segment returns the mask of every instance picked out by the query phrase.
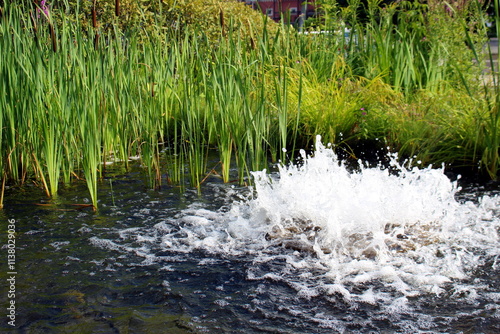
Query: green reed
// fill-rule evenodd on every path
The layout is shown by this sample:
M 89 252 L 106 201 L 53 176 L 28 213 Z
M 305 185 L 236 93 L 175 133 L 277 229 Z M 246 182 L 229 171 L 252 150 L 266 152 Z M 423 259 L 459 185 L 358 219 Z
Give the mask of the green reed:
M 340 140 L 340 132 L 346 144 L 368 139 L 401 151 L 403 156 L 416 155 L 426 163 L 438 163 L 445 162 L 460 166 L 476 166 L 477 156 L 482 156 L 482 165 L 492 177 L 498 173 L 498 167 L 487 167 L 495 164 L 497 152 L 498 126 L 495 110 L 495 93 L 488 84 L 488 92 L 479 90 L 477 83 L 481 81 L 482 57 L 481 48 L 485 41 L 485 31 L 478 23 L 480 17 L 485 15 L 478 2 L 476 9 L 469 7 L 456 7 L 452 4 L 430 1 L 426 5 L 416 1 L 395 2 L 381 8 L 377 1 L 368 1 L 366 18 L 358 17 L 361 2 L 352 0 L 347 8 L 339 9 L 332 6 L 330 25 L 323 27 L 327 33 L 306 36 L 308 43 L 303 43 L 301 53 L 311 65 L 318 80 L 311 80 L 315 76 L 306 75 L 303 80 L 303 90 L 301 127 L 309 133 L 319 133 L 333 141 Z M 349 38 L 339 38 L 344 22 L 348 22 L 351 30 Z M 317 96 L 319 109 L 313 105 L 307 107 L 308 95 Z M 321 92 L 321 87 L 325 85 L 325 81 L 336 81 L 327 92 Z M 482 106 L 480 102 L 487 100 L 490 107 Z M 346 64 L 339 67 L 333 64 Z
M 160 146 L 166 145 L 171 154 L 167 154 L 169 181 L 182 183 L 184 163 L 188 165 L 191 185 L 199 187 L 207 172 L 207 153 L 214 144 L 220 152 L 223 180 L 229 182 L 232 163 L 236 162 L 239 182 L 243 183 L 250 170 L 266 167 L 268 150 L 279 152 L 286 146 L 288 97 L 285 65 L 276 66 L 267 64 L 285 56 L 268 40 L 256 48 L 246 41 L 221 35 L 220 46 L 214 49 L 203 40 L 203 32 L 187 30 L 186 36 L 168 35 L 172 43 L 153 38 L 147 43 L 116 31 L 107 35 L 102 34 L 95 45 L 93 30 L 86 33 L 79 27 L 64 21 L 52 32 L 40 29 L 47 21 L 28 21 L 18 7 L 12 7 L 12 17 L 18 24 L 13 31 L 2 25 L 4 36 L 14 36 L 15 45 L 5 45 L 6 57 L 11 63 L 3 69 L 3 78 L 13 90 L 2 96 L 5 113 L 2 120 L 2 149 L 7 165 L 3 167 L 7 179 L 20 181 L 28 174 L 40 181 L 49 196 L 56 196 L 61 177 L 67 185 L 73 178 L 85 178 L 94 208 L 97 204 L 98 182 L 108 163 L 124 161 L 125 166 L 131 156 L 139 155 L 154 188 L 161 184 Z M 37 43 L 30 34 L 37 23 Z M 17 93 L 29 98 L 15 100 Z M 58 48 L 54 50 L 52 41 L 55 37 Z
M 97 209 L 99 185 L 109 163 L 118 163 L 127 168 L 131 159 L 139 157 L 151 188 L 161 187 L 166 174 L 168 186 L 184 186 L 185 179 L 199 190 L 208 173 L 220 174 L 224 182 L 233 181 L 233 170 L 240 184 L 251 182 L 250 171 L 266 168 L 269 161 L 294 159 L 295 149 L 307 147 L 319 133 L 325 140 L 347 148 L 358 141 L 379 139 L 381 145 L 389 145 L 407 155 L 417 155 L 424 163 L 443 162 L 473 165 L 478 159 L 493 178 L 498 174 L 498 91 L 498 70 L 493 71 L 493 83 L 477 89 L 477 69 L 466 52 L 454 59 L 456 36 L 451 32 L 440 32 L 448 41 L 436 39 L 426 35 L 431 28 L 416 2 L 395 3 L 381 12 L 370 2 L 368 20 L 359 20 L 353 7 L 337 11 L 338 20 L 331 19 L 332 27 L 322 34 L 299 34 L 287 26 L 282 26 L 271 35 L 267 30 L 244 35 L 222 30 L 218 40 L 212 41 L 196 27 L 186 28 L 182 35 L 176 30 L 147 35 L 117 29 L 104 33 L 97 27 L 85 28 L 64 19 L 49 30 L 50 18 L 32 16 L 20 6 L 7 4 L 0 22 L 0 111 L 0 165 L 2 192 L 6 184 L 22 184 L 29 179 L 39 184 L 49 196 L 56 196 L 60 187 L 79 180 L 86 182 L 92 204 Z M 469 32 L 469 41 L 478 63 L 482 56 L 474 32 Z M 209 151 L 218 149 L 220 164 L 207 167 Z M 351 22 L 351 35 L 345 36 L 342 20 Z
M 497 60 L 496 63 L 489 43 L 486 43 L 486 55 L 481 47 L 474 43 L 474 36 L 467 31 L 467 41 L 474 55 L 475 60 L 481 67 L 483 71 L 483 83 L 482 85 L 484 92 L 483 108 L 478 108 L 474 131 L 475 140 L 474 151 L 474 158 L 480 155 L 480 162 L 492 179 L 497 179 L 500 168 L 500 74 Z M 497 37 L 500 36 L 500 5 L 498 0 L 493 1 L 495 32 Z M 487 17 L 481 10 L 481 3 L 475 0 L 474 4 L 478 13 L 480 13 L 477 18 L 484 34 L 486 34 L 487 29 L 486 25 Z M 474 87 L 471 86 L 466 77 L 467 73 L 460 72 L 461 78 L 470 96 L 474 98 Z M 489 69 L 485 64 L 485 59 L 489 60 Z
M 213 127 L 211 130 L 214 136 L 220 155 L 222 170 L 222 177 L 225 183 L 230 181 L 230 171 L 235 149 L 244 150 L 244 147 L 235 147 L 242 140 L 243 134 L 241 130 L 244 125 L 244 120 L 241 116 L 245 113 L 244 97 L 248 92 L 244 91 L 244 87 L 242 84 L 243 77 L 242 68 L 234 65 L 235 57 L 239 57 L 238 53 L 234 50 L 221 48 L 218 52 L 214 54 L 213 65 L 211 69 L 210 88 L 207 93 L 211 94 L 210 99 L 211 103 L 210 114 Z

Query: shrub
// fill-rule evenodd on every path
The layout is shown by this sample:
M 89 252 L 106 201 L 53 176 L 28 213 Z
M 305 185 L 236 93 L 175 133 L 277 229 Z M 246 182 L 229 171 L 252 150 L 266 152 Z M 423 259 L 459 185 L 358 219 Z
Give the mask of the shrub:
M 67 0 L 48 2 L 52 9 L 61 9 L 53 11 L 54 19 L 60 23 L 63 19 L 73 21 L 79 21 L 84 29 L 88 30 L 93 27 L 104 33 L 112 31 L 116 28 L 123 33 L 138 33 L 142 35 L 150 35 L 175 32 L 182 33 L 186 29 L 196 27 L 212 41 L 216 40 L 222 32 L 226 34 L 235 34 L 240 37 L 245 36 L 250 36 L 263 31 L 265 26 L 275 32 L 274 22 L 268 21 L 265 16 L 247 6 L 243 3 L 235 0 L 194 0 L 190 1 L 184 0 L 115 0 L 89 1 Z

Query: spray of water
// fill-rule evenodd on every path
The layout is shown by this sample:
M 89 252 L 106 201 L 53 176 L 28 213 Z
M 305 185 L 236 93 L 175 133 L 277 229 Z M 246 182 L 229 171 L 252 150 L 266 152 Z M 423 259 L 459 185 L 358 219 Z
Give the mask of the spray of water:
M 269 177 L 264 171 L 255 173 L 257 197 L 248 203 L 251 224 L 265 226 L 265 239 L 272 244 L 312 254 L 313 266 L 322 266 L 326 272 L 323 286 L 316 293 L 324 292 L 338 294 L 349 300 L 356 299 L 371 303 L 386 299 L 385 293 L 376 293 L 372 286 L 373 282 L 399 294 L 404 298 L 426 293 L 441 294 L 447 283 L 462 281 L 485 259 L 499 254 L 498 241 L 499 220 L 491 217 L 494 209 L 498 207 L 498 198 L 484 198 L 478 206 L 471 203 L 460 203 L 454 198 L 459 188 L 445 176 L 443 168 L 409 169 L 398 163 L 396 155 L 391 158 L 391 170 L 381 167 L 365 168 L 360 161 L 358 172 L 349 171 L 337 158 L 332 149 L 323 146 L 318 137 L 314 154 L 310 156 L 301 151 L 303 164 L 279 167 L 279 178 Z M 367 287 L 361 294 L 353 295 L 349 287 L 360 285 Z M 309 266 L 309 263 L 289 261 L 296 267 Z
M 378 167 L 369 168 L 360 163 L 358 171 L 352 171 L 340 162 L 332 149 L 324 146 L 318 137 L 314 153 L 309 156 L 302 151 L 302 163 L 279 167 L 277 175 L 270 175 L 265 171 L 254 172 L 255 192 L 251 199 L 233 203 L 227 212 L 213 212 L 193 206 L 174 222 L 163 222 L 156 226 L 163 236 L 163 245 L 187 252 L 195 248 L 216 252 L 252 254 L 259 261 L 286 254 L 288 266 L 308 277 L 307 271 L 322 269 L 321 277 L 301 286 L 299 293 L 314 295 L 324 293 L 341 295 L 346 299 L 374 303 L 387 298 L 386 292 L 377 293 L 372 284 L 384 286 L 384 291 L 398 292 L 402 298 L 428 293 L 440 294 L 448 283 L 461 281 L 467 278 L 472 270 L 488 259 L 499 254 L 499 220 L 494 213 L 500 199 L 485 197 L 477 205 L 471 202 L 459 203 L 454 197 L 460 189 L 445 176 L 443 168 L 406 168 L 393 156 L 389 168 Z M 364 285 L 361 293 L 354 294 L 350 287 Z M 271 275 L 285 275 L 281 273 L 264 273 Z
M 279 167 L 278 173 L 270 174 L 265 171 L 254 172 L 255 187 L 249 196 L 236 201 L 237 190 L 230 194 L 231 200 L 226 207 L 217 211 L 207 210 L 200 204 L 194 204 L 176 216 L 156 224 L 153 235 L 145 236 L 137 235 L 136 240 L 146 243 L 158 242 L 162 248 L 182 253 L 200 250 L 219 256 L 244 257 L 252 263 L 246 273 L 247 280 L 270 280 L 284 283 L 293 288 L 299 297 L 309 299 L 328 296 L 354 307 L 362 304 L 377 307 L 385 314 L 410 312 L 410 300 L 427 296 L 447 296 L 464 299 L 472 303 L 478 298 L 487 298 L 494 306 L 500 295 L 483 291 L 483 286 L 474 281 L 473 276 L 477 268 L 487 266 L 496 272 L 500 246 L 499 240 L 500 226 L 499 198 L 485 196 L 477 202 L 455 200 L 460 188 L 444 174 L 444 169 L 404 167 L 393 155 L 389 168 L 360 166 L 355 171 L 345 166 L 330 147 L 324 146 L 318 137 L 314 151 L 311 155 L 301 152 L 302 162 Z

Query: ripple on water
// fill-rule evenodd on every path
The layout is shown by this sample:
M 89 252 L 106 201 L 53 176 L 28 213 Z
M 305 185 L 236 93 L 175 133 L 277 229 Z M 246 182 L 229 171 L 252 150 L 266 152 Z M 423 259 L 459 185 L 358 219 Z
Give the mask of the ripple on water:
M 499 332 L 500 226 L 499 196 L 487 193 L 469 197 L 439 169 L 405 168 L 393 160 L 389 168 L 360 166 L 354 171 L 341 163 L 331 149 L 318 142 L 311 157 L 303 153 L 301 163 L 278 167 L 277 173 L 254 172 L 255 188 L 248 190 L 217 183 L 205 184 L 209 190 L 201 198 L 194 194 L 176 195 L 170 190 L 151 192 L 130 191 L 131 184 L 124 180 L 113 184 L 115 207 L 104 206 L 99 215 L 86 212 L 37 212 L 31 217 L 24 216 L 19 221 L 31 219 L 36 223 L 18 238 L 27 262 L 24 289 L 31 292 L 20 297 L 19 305 L 31 305 L 23 324 L 28 329 L 67 330 L 85 325 L 97 333 L 107 333 L 111 327 L 119 331 L 152 332 L 167 328 L 173 332 L 244 333 L 258 332 L 305 333 L 360 332 Z
M 196 202 L 174 217 L 163 220 L 142 233 L 155 236 L 158 247 L 178 252 L 189 253 L 202 251 L 215 257 L 244 258 L 247 264 L 245 277 L 248 281 L 281 283 L 294 292 L 292 297 L 281 299 L 283 309 L 295 314 L 302 312 L 293 307 L 295 299 L 309 301 L 320 299 L 325 301 L 325 309 L 321 316 L 313 316 L 308 312 L 309 320 L 327 327 L 341 328 L 338 317 L 330 312 L 339 299 L 348 310 L 362 310 L 370 315 L 368 320 L 359 320 L 359 324 L 371 323 L 374 328 L 385 321 L 396 322 L 401 328 L 430 329 L 436 326 L 448 326 L 457 321 L 457 316 L 445 316 L 441 314 L 429 314 L 426 300 L 441 300 L 445 297 L 450 299 L 447 305 L 454 308 L 462 301 L 465 305 L 487 307 L 489 316 L 495 316 L 499 311 L 492 306 L 492 287 L 477 276 L 476 269 L 482 265 L 487 272 L 498 272 L 495 262 L 499 253 L 499 224 L 498 209 L 500 202 L 498 196 L 480 198 L 476 203 L 456 200 L 460 187 L 446 177 L 443 169 L 406 168 L 392 160 L 390 170 L 382 167 L 368 168 L 360 164 L 358 172 L 350 170 L 341 163 L 330 148 L 324 146 L 318 141 L 314 155 L 308 156 L 302 152 L 302 162 L 296 165 L 280 166 L 277 174 L 271 176 L 264 171 L 253 173 L 256 181 L 255 194 L 247 199 L 229 203 L 224 210 L 208 210 Z M 199 261 L 197 266 L 208 266 L 210 261 Z M 148 237 L 141 237 L 145 243 L 155 243 Z

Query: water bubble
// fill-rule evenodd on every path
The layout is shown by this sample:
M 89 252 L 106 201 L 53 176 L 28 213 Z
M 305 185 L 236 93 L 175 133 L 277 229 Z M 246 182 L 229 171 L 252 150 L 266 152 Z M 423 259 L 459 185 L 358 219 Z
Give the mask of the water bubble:
M 276 174 L 265 170 L 252 172 L 254 187 L 244 196 L 234 196 L 242 190 L 232 185 L 227 187 L 228 199 L 219 210 L 212 211 L 196 205 L 190 206 L 177 215 L 155 225 L 150 234 L 165 251 L 189 255 L 201 251 L 215 257 L 196 262 L 197 266 L 209 268 L 219 263 L 215 260 L 236 258 L 235 262 L 248 261 L 244 276 L 247 281 L 262 283 L 262 290 L 268 285 L 283 285 L 295 291 L 298 298 L 306 300 L 324 299 L 344 305 L 350 309 L 362 309 L 367 305 L 387 318 L 411 312 L 416 298 L 438 298 L 449 296 L 473 305 L 481 298 L 492 300 L 493 296 L 482 283 L 475 282 L 473 276 L 478 267 L 498 268 L 500 218 L 500 198 L 484 196 L 476 202 L 458 202 L 459 186 L 445 175 L 444 168 L 417 168 L 400 163 L 397 153 L 389 154 L 390 168 L 380 166 L 370 167 L 361 162 L 356 170 L 347 167 L 338 157 L 330 146 L 324 146 L 318 136 L 313 154 L 308 155 L 305 150 L 300 150 L 301 163 L 277 166 Z M 145 255 L 148 251 L 119 245 L 112 241 L 93 237 L 91 241 L 95 246 Z M 310 316 L 325 326 L 343 326 L 339 320 L 321 316 Z M 152 239 L 145 236 L 134 240 L 144 246 L 152 245 Z M 433 317 L 417 317 L 424 326 L 432 321 Z M 215 303 L 222 307 L 227 306 L 227 299 L 217 298 Z M 162 272 L 174 272 L 175 268 L 162 264 Z M 254 306 L 263 301 L 256 296 Z

